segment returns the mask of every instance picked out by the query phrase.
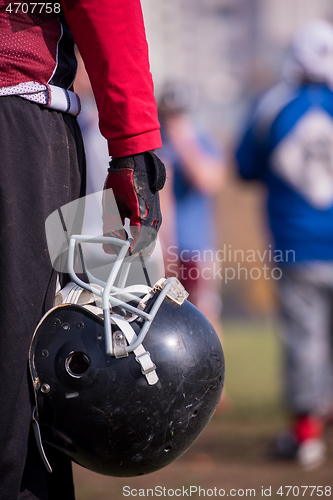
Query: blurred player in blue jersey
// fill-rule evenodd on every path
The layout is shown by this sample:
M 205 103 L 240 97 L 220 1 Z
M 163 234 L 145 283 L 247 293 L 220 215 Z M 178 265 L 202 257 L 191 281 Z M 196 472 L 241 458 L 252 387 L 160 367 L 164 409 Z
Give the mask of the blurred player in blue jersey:
M 277 289 L 282 326 L 282 340 L 284 352 L 284 381 L 286 405 L 290 418 L 290 424 L 287 430 L 279 435 L 276 446 L 276 456 L 283 458 L 296 458 L 304 468 L 313 468 L 321 464 L 325 458 L 326 448 L 323 439 L 325 421 L 333 405 L 333 223 L 333 28 L 328 22 L 318 20 L 307 24 L 296 34 L 288 57 L 285 63 L 282 81 L 260 98 L 252 115 L 251 120 L 237 150 L 238 171 L 244 180 L 260 180 L 267 188 L 267 209 L 270 228 L 275 244 L 275 249 L 281 257 L 281 276 Z

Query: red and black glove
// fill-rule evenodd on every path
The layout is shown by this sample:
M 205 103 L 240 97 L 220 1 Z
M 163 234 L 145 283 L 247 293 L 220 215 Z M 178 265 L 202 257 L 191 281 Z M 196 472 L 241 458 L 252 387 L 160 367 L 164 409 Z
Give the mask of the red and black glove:
M 103 199 L 103 234 L 107 236 L 115 236 L 125 240 L 126 234 L 123 228 L 115 225 L 115 218 L 114 200 L 115 200 L 120 217 L 123 225 L 127 217 L 130 221 L 130 228 L 133 239 L 129 251 L 131 255 L 136 254 L 149 255 L 153 249 L 162 220 L 158 190 L 163 188 L 166 178 L 166 172 L 164 164 L 152 151 L 121 158 L 112 158 L 104 187 L 105 193 Z M 104 250 L 108 253 L 114 253 L 115 249 L 114 245 L 104 245 Z M 106 191 L 112 189 L 112 192 Z

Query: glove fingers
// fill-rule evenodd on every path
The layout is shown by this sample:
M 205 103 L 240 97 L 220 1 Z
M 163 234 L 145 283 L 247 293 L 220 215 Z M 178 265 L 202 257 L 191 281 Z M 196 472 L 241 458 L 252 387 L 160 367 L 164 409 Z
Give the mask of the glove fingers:
M 145 226 L 138 226 L 132 227 L 130 227 L 133 240 L 129 251 L 132 255 L 141 253 L 142 256 L 147 256 L 151 254 L 154 249 L 156 242 L 157 236 L 157 232 L 154 228 Z
M 108 233 L 104 233 L 104 236 L 107 236 L 116 238 L 121 240 L 124 241 L 127 239 L 127 235 L 125 230 L 122 228 L 119 229 L 114 231 L 108 231 Z M 103 249 L 105 253 L 110 254 L 118 254 L 120 250 L 121 246 L 116 244 L 110 243 L 104 243 L 103 245 Z

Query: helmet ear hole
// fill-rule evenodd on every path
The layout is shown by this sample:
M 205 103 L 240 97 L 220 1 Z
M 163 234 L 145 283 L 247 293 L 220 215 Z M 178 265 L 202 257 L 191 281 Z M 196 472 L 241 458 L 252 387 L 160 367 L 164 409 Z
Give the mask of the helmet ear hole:
M 80 352 L 71 352 L 67 358 L 65 362 L 65 366 L 66 370 L 71 376 L 75 378 L 79 378 L 83 376 L 87 371 L 90 365 L 90 360 L 86 353 Z

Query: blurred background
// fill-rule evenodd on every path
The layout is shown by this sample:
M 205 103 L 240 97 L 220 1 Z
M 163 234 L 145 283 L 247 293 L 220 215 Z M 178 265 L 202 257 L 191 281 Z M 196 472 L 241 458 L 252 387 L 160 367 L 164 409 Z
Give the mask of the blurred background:
M 282 64 L 295 31 L 309 20 L 318 18 L 333 21 L 333 3 L 329 0 L 142 0 L 150 54 L 151 68 L 158 100 L 166 81 L 179 81 L 187 84 L 194 94 L 192 114 L 194 121 L 210 132 L 213 139 L 225 147 L 227 154 L 233 155 L 235 144 L 243 130 L 247 116 L 255 98 L 263 91 L 279 80 Z M 251 186 L 235 181 L 232 166 L 229 161 L 229 176 L 227 185 L 216 199 L 216 211 L 219 242 L 219 248 L 246 249 L 265 251 L 269 244 L 265 218 L 262 212 L 262 191 L 260 186 Z M 272 294 L 272 280 L 259 279 L 243 280 L 231 280 L 223 288 L 224 316 L 246 314 L 271 314 L 274 309 L 274 298 Z M 229 268 L 238 263 L 234 262 L 226 262 Z
M 223 152 L 225 175 L 222 188 L 213 197 L 217 250 L 223 251 L 224 260 L 218 265 L 236 269 L 239 263 L 250 272 L 253 267 L 263 266 L 271 244 L 263 206 L 266 191 L 257 183 L 243 184 L 235 173 L 233 162 L 235 146 L 244 129 L 245 121 L 256 97 L 279 80 L 282 63 L 295 30 L 309 20 L 318 18 L 333 21 L 333 4 L 331 0 L 142 0 L 157 102 L 161 97 L 165 84 L 171 81 L 185 83 L 191 94 L 190 116 L 199 128 L 203 129 Z M 145 477 L 126 479 L 100 477 L 76 466 L 75 473 L 78 500 L 124 499 L 123 488 L 126 484 L 137 490 L 159 485 L 170 489 L 196 485 L 205 488 L 225 488 L 227 496 L 231 487 L 237 490 L 236 498 L 247 495 L 246 488 L 255 488 L 257 497 L 283 498 L 288 491 L 278 489 L 289 484 L 295 488 L 287 495 L 308 498 L 319 495 L 296 488 L 307 485 L 333 486 L 333 429 L 327 427 L 328 459 L 322 467 L 311 472 L 301 470 L 296 463 L 270 461 L 270 444 L 285 421 L 281 401 L 281 363 L 278 322 L 276 318 L 275 280 L 254 274 L 250 277 L 244 272 L 221 286 L 222 309 L 219 318 L 221 325 L 221 337 L 226 357 L 226 400 L 195 445 L 175 463 L 161 471 Z M 101 162 L 108 160 L 103 138 L 96 138 L 97 116 L 87 88 L 77 83 L 88 98 L 82 100 L 81 123 L 86 142 L 88 162 L 94 162 L 98 151 Z M 248 252 L 256 253 L 256 262 L 244 260 Z

